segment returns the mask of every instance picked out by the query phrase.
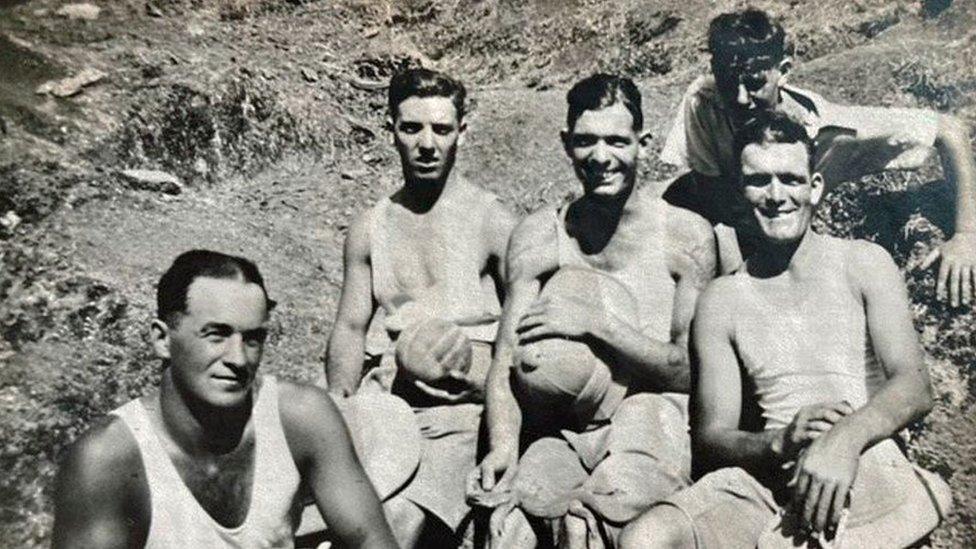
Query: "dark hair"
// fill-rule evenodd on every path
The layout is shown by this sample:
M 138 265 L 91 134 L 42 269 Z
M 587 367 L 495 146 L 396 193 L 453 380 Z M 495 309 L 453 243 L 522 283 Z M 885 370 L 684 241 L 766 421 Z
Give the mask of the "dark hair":
M 577 82 L 567 93 L 568 110 L 567 115 L 567 130 L 571 132 L 580 116 L 587 110 L 595 110 L 611 106 L 619 102 L 623 104 L 631 114 L 633 119 L 632 128 L 637 131 L 641 130 L 643 126 L 643 114 L 641 108 L 641 95 L 635 84 L 630 78 L 601 73 L 597 73 Z
M 716 17 L 710 22 L 708 34 L 708 48 L 713 57 L 713 67 L 724 66 L 761 56 L 769 57 L 775 62 L 782 60 L 786 53 L 785 32 L 781 24 L 763 11 L 756 9 L 748 9 L 738 12 L 725 13 Z
M 388 104 L 390 117 L 397 118 L 399 104 L 411 97 L 445 97 L 451 99 L 455 107 L 458 120 L 464 119 L 465 111 L 465 105 L 466 91 L 464 86 L 458 81 L 440 72 L 422 68 L 410 68 L 397 73 L 391 78 L 388 95 Z
M 764 111 L 745 123 L 736 136 L 736 159 L 741 161 L 741 154 L 745 147 L 751 144 L 767 144 L 778 143 L 785 144 L 802 143 L 807 151 L 808 159 L 808 167 L 811 173 L 814 172 L 816 148 L 814 140 L 810 137 L 805 127 L 787 115 L 777 111 Z
M 207 250 L 191 250 L 178 256 L 160 279 L 157 288 L 157 317 L 173 326 L 178 322 L 179 315 L 186 312 L 188 290 L 193 281 L 199 277 L 205 277 L 221 279 L 241 279 L 246 282 L 256 284 L 263 290 L 268 311 L 274 307 L 275 302 L 269 298 L 262 276 L 254 263 L 244 258 Z

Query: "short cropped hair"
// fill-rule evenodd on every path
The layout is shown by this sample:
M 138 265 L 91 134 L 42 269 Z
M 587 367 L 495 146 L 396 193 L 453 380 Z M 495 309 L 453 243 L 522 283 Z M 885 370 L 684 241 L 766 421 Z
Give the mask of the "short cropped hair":
M 745 123 L 738 133 L 736 140 L 736 158 L 741 160 L 741 153 L 749 144 L 785 144 L 802 143 L 807 151 L 809 172 L 813 173 L 816 162 L 816 145 L 804 126 L 787 115 L 777 111 L 764 111 Z
M 781 24 L 763 11 L 756 9 L 747 9 L 742 11 L 720 14 L 710 22 L 708 34 L 708 48 L 713 57 L 713 66 L 721 66 L 758 57 L 769 57 L 775 62 L 782 60 L 786 54 L 785 32 Z
M 630 78 L 602 73 L 597 73 L 577 82 L 567 93 L 568 110 L 567 115 L 567 130 L 572 132 L 576 122 L 585 111 L 602 109 L 621 102 L 631 114 L 633 121 L 632 126 L 635 131 L 640 131 L 643 127 L 643 115 L 641 105 L 641 95 L 635 84 Z
M 187 313 L 187 295 L 190 286 L 195 279 L 201 277 L 224 279 L 237 279 L 256 284 L 261 288 L 264 294 L 268 312 L 274 307 L 275 301 L 269 298 L 263 279 L 256 265 L 248 259 L 207 250 L 196 249 L 180 254 L 159 280 L 157 287 L 157 317 L 171 326 L 177 325 L 181 314 Z
M 395 119 L 398 115 L 398 105 L 410 97 L 445 97 L 450 99 L 455 107 L 458 120 L 464 119 L 465 111 L 466 90 L 462 83 L 442 73 L 424 68 L 410 68 L 397 73 L 391 78 L 388 93 L 388 104 L 390 116 Z

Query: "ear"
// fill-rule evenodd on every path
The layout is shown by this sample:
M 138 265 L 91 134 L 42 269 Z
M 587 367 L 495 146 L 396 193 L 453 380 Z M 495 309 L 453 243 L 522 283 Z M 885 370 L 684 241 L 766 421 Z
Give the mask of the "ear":
M 811 184 L 811 204 L 814 206 L 818 205 L 823 195 L 825 185 L 823 177 L 819 172 L 814 172 L 810 180 Z
M 793 67 L 793 61 L 790 56 L 786 56 L 781 61 L 778 66 L 778 68 L 781 74 L 781 78 L 780 82 L 784 83 L 787 78 Z
M 639 147 L 638 152 L 638 156 L 641 158 L 646 158 L 651 142 L 653 136 L 650 130 L 643 130 L 638 136 L 638 143 Z
M 170 359 L 170 326 L 160 319 L 154 319 L 151 324 L 150 329 L 150 337 L 153 348 L 157 357 L 166 360 Z
M 458 133 L 457 145 L 462 145 L 464 142 L 468 127 L 467 122 L 463 119 L 459 122 Z

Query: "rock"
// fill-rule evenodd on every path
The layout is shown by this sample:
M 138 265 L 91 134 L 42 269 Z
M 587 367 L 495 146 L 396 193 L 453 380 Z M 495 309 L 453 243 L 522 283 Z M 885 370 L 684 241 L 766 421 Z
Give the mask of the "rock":
M 183 183 L 176 177 L 166 172 L 155 170 L 137 169 L 121 170 L 120 175 L 131 188 L 139 190 L 144 190 L 174 195 L 182 193 Z
M 57 80 L 53 80 L 43 83 L 35 90 L 37 94 L 49 94 L 58 97 L 67 97 L 75 95 L 80 92 L 82 88 L 102 80 L 107 75 L 98 69 L 90 68 L 86 68 L 74 76 Z
M 313 83 L 318 81 L 319 77 L 317 73 L 313 69 L 307 68 L 302 68 L 301 73 L 304 79 L 308 82 Z
M 21 223 L 22 219 L 14 210 L 8 210 L 0 219 L 0 225 L 9 231 L 12 231 Z
M 96 20 L 101 12 L 101 8 L 93 4 L 87 3 L 78 3 L 76 4 L 67 4 L 58 9 L 55 13 L 60 16 L 73 20 Z
M 676 13 L 666 10 L 651 11 L 642 7 L 628 13 L 626 25 L 629 41 L 632 45 L 640 45 L 673 29 L 682 19 Z
M 163 17 L 163 13 L 158 6 L 151 2 L 146 3 L 146 14 L 151 17 L 157 17 L 155 18 Z

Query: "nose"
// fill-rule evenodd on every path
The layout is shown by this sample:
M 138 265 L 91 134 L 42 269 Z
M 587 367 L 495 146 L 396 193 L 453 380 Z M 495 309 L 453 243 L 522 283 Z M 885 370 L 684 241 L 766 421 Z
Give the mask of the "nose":
M 423 150 L 432 150 L 434 147 L 434 137 L 433 132 L 431 128 L 424 128 L 421 132 L 419 137 L 418 146 Z
M 737 90 L 737 95 L 736 99 L 738 104 L 744 107 L 749 107 L 752 103 L 752 95 L 744 83 L 739 83 Z
M 228 338 L 225 344 L 223 358 L 223 362 L 228 365 L 236 367 L 244 367 L 247 362 L 243 337 L 240 333 L 235 333 Z
M 610 160 L 610 153 L 606 144 L 601 140 L 594 145 L 590 155 L 590 162 L 598 165 L 602 167 L 607 165 Z
M 786 201 L 787 198 L 785 185 L 776 177 L 773 177 L 767 189 L 767 202 L 773 204 L 780 204 Z

